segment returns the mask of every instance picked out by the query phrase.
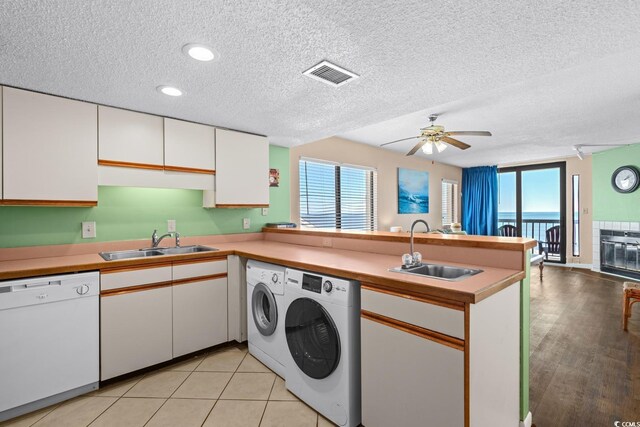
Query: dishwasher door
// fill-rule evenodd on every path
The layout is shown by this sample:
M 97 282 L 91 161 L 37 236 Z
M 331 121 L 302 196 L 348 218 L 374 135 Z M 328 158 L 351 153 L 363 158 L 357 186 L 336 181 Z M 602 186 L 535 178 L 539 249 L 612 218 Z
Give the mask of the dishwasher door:
M 0 282 L 0 421 L 55 402 L 57 394 L 61 400 L 74 396 L 72 390 L 84 388 L 76 394 L 97 388 L 99 377 L 99 272 L 85 273 Z M 41 405 L 33 404 L 39 400 Z

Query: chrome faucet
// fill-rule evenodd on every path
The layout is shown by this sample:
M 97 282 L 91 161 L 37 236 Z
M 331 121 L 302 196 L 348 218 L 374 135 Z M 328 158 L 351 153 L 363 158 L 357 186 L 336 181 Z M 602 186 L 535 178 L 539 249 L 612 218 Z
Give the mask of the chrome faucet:
M 426 227 L 428 233 L 430 230 L 430 226 L 425 220 L 419 219 L 413 222 L 411 226 L 410 233 L 410 262 L 408 265 L 403 262 L 403 268 L 408 268 L 417 266 L 421 263 L 422 255 L 418 253 L 414 252 L 414 230 L 415 226 L 419 223 L 423 223 Z
M 169 237 L 173 235 L 175 236 L 175 245 L 176 247 L 180 247 L 180 234 L 177 232 L 170 232 L 159 237 L 158 238 L 157 232 L 157 228 L 153 233 L 151 237 L 151 246 L 152 248 L 156 248 L 165 237 Z

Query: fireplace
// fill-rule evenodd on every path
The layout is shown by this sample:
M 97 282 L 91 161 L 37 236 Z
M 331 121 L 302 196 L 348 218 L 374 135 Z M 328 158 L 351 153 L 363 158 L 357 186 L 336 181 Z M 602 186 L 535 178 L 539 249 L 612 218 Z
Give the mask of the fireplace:
M 632 278 L 640 279 L 640 232 L 632 231 L 612 230 L 600 229 L 600 271 L 612 273 Z

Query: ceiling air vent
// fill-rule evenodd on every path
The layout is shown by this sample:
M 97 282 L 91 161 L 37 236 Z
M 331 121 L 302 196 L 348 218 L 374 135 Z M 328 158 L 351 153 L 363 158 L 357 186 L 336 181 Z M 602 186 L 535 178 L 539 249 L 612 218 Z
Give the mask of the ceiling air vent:
M 304 72 L 303 74 L 313 79 L 318 80 L 335 87 L 341 86 L 359 77 L 358 75 L 338 66 L 327 61 L 322 61 Z

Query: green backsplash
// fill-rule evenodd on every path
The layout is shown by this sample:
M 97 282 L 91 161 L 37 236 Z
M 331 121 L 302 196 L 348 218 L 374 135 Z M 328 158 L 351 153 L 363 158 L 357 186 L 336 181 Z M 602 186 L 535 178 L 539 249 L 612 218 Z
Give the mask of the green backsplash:
M 224 234 L 260 231 L 265 222 L 288 221 L 290 217 L 289 164 L 289 149 L 270 145 L 270 167 L 280 169 L 280 187 L 270 187 L 270 205 L 268 215 L 262 217 L 260 209 L 202 209 L 202 191 L 192 190 L 116 187 L 98 187 L 98 206 L 93 208 L 69 208 L 0 206 L 0 248 L 12 247 L 137 239 L 149 237 L 155 228 L 160 233 L 166 232 L 168 219 L 175 219 L 178 231 L 184 236 Z M 81 239 L 81 221 L 96 221 L 97 239 Z M 251 218 L 251 228 L 247 231 L 242 229 L 242 218 Z
M 611 186 L 611 175 L 619 167 L 627 165 L 633 165 L 640 169 L 640 144 L 635 144 L 630 146 L 622 147 L 600 152 L 593 154 L 592 168 L 593 206 L 593 220 L 622 221 L 640 221 L 640 189 L 630 194 L 617 193 Z

